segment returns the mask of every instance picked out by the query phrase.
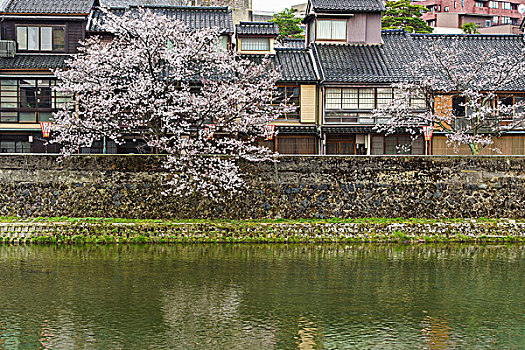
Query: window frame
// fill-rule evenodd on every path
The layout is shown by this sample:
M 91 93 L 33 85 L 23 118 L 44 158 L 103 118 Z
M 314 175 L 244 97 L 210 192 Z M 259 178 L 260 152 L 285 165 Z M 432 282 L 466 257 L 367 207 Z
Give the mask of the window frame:
M 240 51 L 243 52 L 249 52 L 253 51 L 260 52 L 267 52 L 271 51 L 271 48 L 270 37 L 241 37 L 241 45 Z M 263 39 L 267 40 L 267 45 L 268 43 L 267 49 L 247 49 L 242 46 L 246 45 L 244 44 L 249 42 L 250 39 L 260 40 Z M 248 38 L 248 42 L 247 40 Z
M 394 90 L 392 87 L 384 86 L 374 86 L 370 87 L 362 86 L 357 86 L 355 87 L 327 87 L 325 91 L 325 110 L 331 112 L 343 111 L 358 112 L 369 112 L 374 109 L 379 108 L 378 102 L 379 100 L 379 96 L 378 89 L 390 89 L 391 95 L 390 102 L 394 96 Z M 328 100 L 329 90 L 339 90 L 339 108 L 328 108 Z M 360 102 L 365 100 L 364 95 L 360 92 L 368 89 L 373 89 L 373 108 L 365 107 L 364 102 Z M 351 96 L 350 92 L 356 92 L 352 95 L 356 97 L 356 108 L 345 108 L 342 106 L 354 104 L 353 102 L 345 101 L 344 96 L 345 98 L 344 90 L 348 90 L 346 96 Z M 381 98 L 381 100 L 386 100 L 385 98 Z
M 348 38 L 348 22 L 346 19 L 326 18 L 317 18 L 315 21 L 315 40 L 318 41 L 324 41 L 343 42 L 347 42 Z M 331 23 L 331 38 L 324 38 L 319 36 L 318 25 L 319 20 L 320 21 L 324 21 L 329 22 Z M 345 37 L 341 39 L 334 39 L 333 36 L 333 28 L 332 23 L 334 22 L 344 22 L 345 24 Z
M 43 24 L 16 24 L 15 27 L 15 37 L 17 45 L 17 50 L 21 52 L 66 52 L 67 44 L 67 25 Z M 51 28 L 51 50 L 42 50 L 42 28 Z M 38 28 L 38 49 L 29 49 L 29 28 Z M 63 29 L 62 30 L 64 33 L 64 47 L 61 49 L 54 49 L 55 45 L 55 28 Z M 19 36 L 18 34 L 19 28 L 26 28 L 26 38 L 25 49 L 21 49 L 20 46 Z
M 56 78 L 50 77 L 45 79 L 41 78 L 35 78 L 28 76 L 27 78 L 7 79 L 0 79 L 0 123 L 36 124 L 42 121 L 49 121 L 49 113 L 53 113 L 62 108 L 62 104 L 66 103 L 72 97 L 64 96 L 52 88 L 56 85 Z M 25 80 L 35 81 L 35 98 L 34 107 L 21 107 L 21 81 Z M 5 91 L 16 91 L 16 96 L 14 101 L 12 95 L 6 94 L 9 99 L 9 103 L 16 105 L 16 107 L 3 107 Z M 16 81 L 16 90 L 10 90 L 4 89 L 4 86 L 3 81 Z M 21 121 L 21 113 L 34 113 L 35 118 L 30 120 Z M 43 89 L 49 89 L 49 99 L 46 94 L 42 94 Z M 10 113 L 13 120 L 4 120 L 4 114 L 6 118 Z M 38 99 L 43 97 L 47 100 L 43 102 Z M 44 120 L 40 116 L 41 114 L 46 115 Z M 49 100 L 49 107 L 42 104 L 48 103 Z M 49 83 L 43 84 L 44 80 Z
M 301 108 L 300 103 L 301 93 L 301 89 L 299 84 L 278 84 L 276 89 L 284 88 L 284 97 L 277 97 L 278 101 L 274 100 L 275 104 L 281 103 L 287 96 L 287 90 L 297 89 L 298 92 L 297 97 L 292 97 L 292 99 L 297 100 L 297 103 L 293 103 L 297 108 L 295 112 L 291 113 L 285 113 L 279 116 L 276 120 L 299 121 L 300 121 L 301 116 L 300 112 Z M 289 105 L 286 102 L 285 105 Z

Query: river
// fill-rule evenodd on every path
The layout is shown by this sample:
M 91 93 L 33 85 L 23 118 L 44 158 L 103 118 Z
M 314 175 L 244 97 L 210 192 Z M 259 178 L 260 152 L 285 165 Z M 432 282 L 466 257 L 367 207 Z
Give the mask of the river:
M 525 246 L 419 245 L 203 245 L 41 246 L 0 246 L 0 349 L 286 349 L 525 349 Z

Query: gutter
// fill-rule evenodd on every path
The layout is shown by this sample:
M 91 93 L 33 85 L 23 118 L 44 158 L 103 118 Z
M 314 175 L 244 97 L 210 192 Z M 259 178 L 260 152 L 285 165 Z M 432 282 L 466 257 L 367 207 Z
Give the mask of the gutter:
M 89 16 L 89 14 L 82 15 L 76 16 L 54 16 L 50 15 L 44 16 L 30 14 L 24 15 L 12 15 L 3 13 L 2 18 L 10 19 L 14 19 L 37 20 L 42 20 L 40 19 L 49 20 L 57 20 L 80 21 L 84 21 L 85 17 Z

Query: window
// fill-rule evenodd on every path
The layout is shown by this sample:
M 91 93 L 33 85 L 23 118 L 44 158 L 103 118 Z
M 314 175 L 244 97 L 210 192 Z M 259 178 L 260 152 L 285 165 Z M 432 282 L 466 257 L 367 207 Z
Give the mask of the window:
M 229 49 L 228 48 L 228 37 L 226 36 L 220 36 L 219 41 L 219 47 L 225 50 Z
M 489 8 L 493 8 L 497 9 L 498 7 L 498 2 L 496 1 L 489 1 Z
M 502 8 L 506 10 L 511 10 L 512 8 L 512 6 L 510 2 L 502 2 Z
M 286 85 L 284 86 L 278 86 L 277 88 L 278 92 L 278 96 L 274 99 L 274 103 L 278 104 L 283 103 L 290 105 L 294 105 L 298 107 L 294 112 L 279 116 L 279 119 L 295 119 L 293 120 L 299 119 L 300 93 L 300 86 Z
M 465 98 L 460 96 L 454 96 L 452 100 L 452 107 L 454 116 L 459 117 L 463 117 L 466 115 L 465 110 L 466 109 L 465 104 Z
M 346 40 L 347 20 L 316 20 L 317 34 L 317 40 Z
M 241 41 L 241 50 L 244 51 L 270 51 L 270 39 L 268 38 L 242 38 Z
M 1 99 L 0 108 L 17 108 L 18 100 L 18 84 L 17 80 L 0 80 L 0 93 Z
M 0 143 L 0 152 L 3 153 L 30 153 L 30 143 L 27 141 L 2 140 L 1 140 Z
M 16 30 L 18 47 L 19 50 L 38 51 L 64 51 L 65 47 L 65 32 L 64 27 L 60 26 L 53 27 L 43 26 L 18 26 Z
M 485 27 L 490 27 L 491 25 L 491 20 L 486 20 L 485 23 Z
M 426 100 L 424 95 L 422 94 L 419 94 L 412 96 L 410 100 L 410 105 L 412 108 L 419 109 L 426 109 L 427 105 L 426 104 Z
M 375 100 L 374 89 L 372 88 L 360 88 L 359 91 L 359 108 L 362 109 L 374 109 L 375 107 Z
M 377 108 L 382 107 L 387 105 L 392 101 L 393 95 L 393 90 L 390 88 L 377 88 Z
M 445 7 L 444 8 L 444 12 L 449 12 L 449 7 L 447 6 Z
M 14 122 L 35 123 L 39 121 L 51 121 L 53 111 L 72 101 L 71 96 L 66 96 L 61 93 L 53 91 L 55 80 L 45 79 L 21 79 L 17 80 L 8 79 L 4 80 L 0 80 L 0 122 Z
M 454 9 L 458 8 L 457 7 L 457 1 L 454 1 Z
M 379 135 L 373 135 L 371 139 L 371 155 L 394 154 L 402 154 L 423 155 L 425 150 L 424 145 L 423 137 L 419 137 L 413 140 L 409 135 L 391 135 L 387 136 Z
M 493 16 L 492 22 L 495 24 L 498 24 L 499 18 L 498 20 L 498 16 Z
M 431 27 L 435 27 L 436 25 L 436 20 L 431 20 L 430 22 L 429 20 L 427 24 Z
M 501 24 L 511 24 L 511 18 L 507 16 L 502 16 L 501 19 Z
M 388 104 L 392 100 L 393 94 L 392 88 L 367 88 L 362 87 L 358 88 L 326 88 L 326 110 L 371 110 Z
M 484 3 L 482 2 L 476 1 L 475 3 L 475 7 L 482 8 L 484 7 Z

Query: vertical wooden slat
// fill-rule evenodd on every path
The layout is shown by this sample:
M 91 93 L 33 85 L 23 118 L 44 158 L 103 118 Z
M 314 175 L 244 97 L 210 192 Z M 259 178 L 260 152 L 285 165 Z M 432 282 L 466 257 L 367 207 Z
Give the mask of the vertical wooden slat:
M 300 98 L 300 115 L 302 123 L 315 123 L 316 117 L 316 85 L 301 85 Z

